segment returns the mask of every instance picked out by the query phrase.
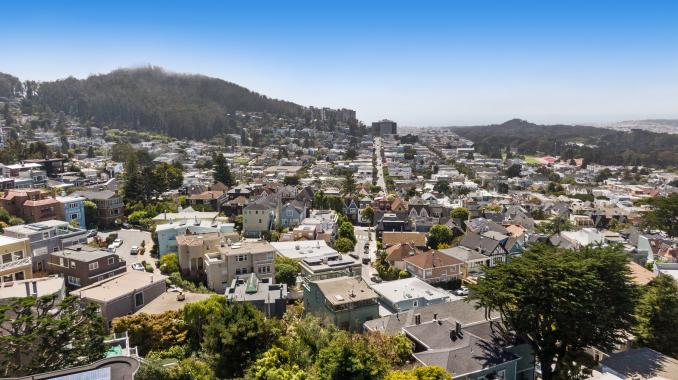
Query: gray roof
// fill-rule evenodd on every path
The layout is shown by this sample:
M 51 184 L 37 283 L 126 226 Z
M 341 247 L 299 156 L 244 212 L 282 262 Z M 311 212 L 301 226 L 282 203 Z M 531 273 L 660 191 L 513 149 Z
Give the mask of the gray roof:
M 368 330 L 388 332 L 397 332 L 401 331 L 403 327 L 415 324 L 415 315 L 419 313 L 422 322 L 432 321 L 435 313 L 438 319 L 450 319 L 461 322 L 462 326 L 467 326 L 487 321 L 484 309 L 477 309 L 475 303 L 466 302 L 464 299 L 451 302 L 431 305 L 413 309 L 365 322 L 364 325 Z M 495 319 L 499 318 L 498 313 L 492 312 L 490 318 Z
M 675 359 L 648 348 L 638 348 L 629 350 L 624 352 L 614 353 L 601 361 L 601 367 L 606 367 L 626 378 L 643 379 L 653 379 L 657 378 L 670 379 L 678 379 L 678 360 Z
M 465 247 L 461 246 L 439 250 L 441 252 L 445 254 L 458 259 L 462 261 L 467 262 L 477 260 L 486 260 L 488 257 L 480 253 L 475 250 Z
M 91 200 L 93 199 L 100 200 L 104 200 L 112 198 L 116 196 L 116 193 L 112 191 L 108 190 L 103 190 L 105 191 L 78 191 L 73 194 L 78 195 L 86 198 Z
M 519 357 L 511 352 L 493 347 L 490 343 L 480 339 L 469 333 L 464 333 L 464 338 L 458 340 L 464 345 L 453 349 L 431 350 L 418 353 L 413 355 L 417 360 L 426 365 L 436 365 L 445 368 L 449 373 L 453 373 L 456 377 L 460 377 L 465 374 L 474 373 L 493 366 L 510 361 L 519 359 Z
M 84 262 L 90 262 L 95 261 L 99 259 L 116 255 L 113 253 L 101 250 L 90 246 L 84 245 L 74 245 L 59 251 L 49 253 L 51 256 L 62 257 Z

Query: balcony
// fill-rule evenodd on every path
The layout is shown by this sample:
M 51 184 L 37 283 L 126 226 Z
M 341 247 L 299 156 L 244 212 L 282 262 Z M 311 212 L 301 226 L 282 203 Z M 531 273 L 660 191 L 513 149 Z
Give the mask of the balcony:
M 32 258 L 30 257 L 25 257 L 25 258 L 18 260 L 17 260 L 2 264 L 0 264 L 0 272 L 8 271 L 32 265 Z

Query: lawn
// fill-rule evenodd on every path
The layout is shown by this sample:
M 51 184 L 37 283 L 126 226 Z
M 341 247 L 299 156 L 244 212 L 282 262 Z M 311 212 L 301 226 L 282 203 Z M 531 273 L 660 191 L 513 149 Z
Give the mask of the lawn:
M 540 162 L 540 158 L 536 156 L 530 155 L 524 155 L 524 159 L 527 164 L 539 164 Z

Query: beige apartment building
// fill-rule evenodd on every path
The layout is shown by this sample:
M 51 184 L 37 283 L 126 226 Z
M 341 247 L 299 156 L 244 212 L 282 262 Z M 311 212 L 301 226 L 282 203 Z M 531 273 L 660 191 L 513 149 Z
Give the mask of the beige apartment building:
M 204 253 L 204 268 L 207 278 L 208 288 L 212 289 L 220 293 L 224 292 L 233 279 L 255 273 L 260 280 L 264 283 L 273 283 L 275 274 L 274 265 L 275 249 L 267 241 L 257 241 L 236 243 L 230 245 L 224 244 L 219 246 L 217 251 Z
M 192 274 L 205 273 L 207 279 L 208 287 L 218 292 L 223 292 L 235 278 L 255 273 L 262 282 L 273 282 L 275 249 L 270 243 L 263 241 L 232 242 L 226 235 L 216 232 L 212 233 L 177 236 L 177 253 L 181 270 Z
M 193 274 L 204 271 L 204 254 L 210 252 L 218 252 L 222 237 L 220 233 L 214 232 L 215 233 L 197 234 L 189 234 L 176 236 L 177 252 L 180 267 L 183 272 L 189 272 Z
M 5 236 L 0 236 L 0 282 L 5 283 L 33 278 L 32 263 L 32 255 L 29 244 L 28 238 L 16 238 Z

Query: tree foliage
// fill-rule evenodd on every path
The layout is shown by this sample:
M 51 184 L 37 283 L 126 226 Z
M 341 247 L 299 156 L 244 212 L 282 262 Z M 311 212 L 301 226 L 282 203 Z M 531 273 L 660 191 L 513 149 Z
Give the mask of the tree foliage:
M 445 244 L 449 246 L 453 242 L 454 237 L 450 228 L 444 225 L 437 224 L 437 225 L 432 226 L 429 232 L 427 240 L 427 246 L 432 249 L 438 249 L 439 245 Z
M 8 377 L 21 376 L 51 371 L 69 367 L 87 364 L 103 358 L 105 350 L 103 342 L 103 322 L 94 304 L 86 304 L 76 297 L 70 296 L 59 301 L 56 294 L 38 298 L 34 297 L 17 298 L 0 305 L 0 366 L 3 376 Z
M 675 324 L 678 319 L 678 283 L 669 275 L 660 275 L 647 284 L 640 297 L 636 311 L 637 323 L 633 331 L 639 344 L 644 345 L 670 356 L 678 358 L 678 329 L 675 328 Z
M 577 250 L 565 250 L 544 245 L 534 245 L 519 257 L 515 258 L 507 263 L 486 269 L 486 275 L 476 285 L 472 285 L 472 297 L 478 301 L 479 305 L 499 312 L 506 327 L 518 337 L 531 345 L 541 366 L 542 375 L 545 380 L 557 378 L 571 378 L 577 375 L 572 373 L 573 362 L 583 363 L 583 349 L 593 346 L 607 351 L 624 338 L 624 332 L 632 326 L 634 307 L 635 289 L 631 282 L 624 252 L 619 247 L 592 248 L 588 247 Z
M 160 263 L 160 269 L 163 274 L 169 274 L 180 271 L 179 261 L 178 257 L 176 253 L 167 253 L 162 256 L 159 261 Z
M 334 244 L 334 248 L 338 251 L 342 253 L 346 253 L 351 251 L 354 249 L 355 243 L 354 243 L 348 238 L 344 237 L 340 237 L 335 240 Z
M 214 169 L 213 177 L 215 182 L 220 182 L 229 187 L 235 185 L 235 181 L 231 172 L 228 164 L 223 154 L 218 153 L 214 155 L 212 159 L 213 163 L 213 171 Z
M 452 380 L 452 376 L 441 367 L 437 366 L 424 366 L 422 367 L 418 367 L 410 370 L 390 371 L 384 380 Z
M 651 211 L 647 212 L 643 217 L 642 223 L 644 227 L 649 228 L 659 229 L 667 232 L 670 236 L 674 237 L 678 236 L 678 193 L 673 193 L 666 197 L 661 197 L 651 198 L 646 202 L 654 208 Z
M 181 316 L 180 312 L 174 311 L 168 311 L 161 314 L 151 315 L 143 313 L 119 317 L 113 320 L 112 326 L 114 332 L 118 333 L 127 332 L 130 339 L 130 344 L 138 348 L 140 355 L 144 356 L 151 351 L 165 350 L 174 346 L 185 344 L 187 340 L 187 328 Z
M 458 219 L 462 221 L 467 221 L 468 219 L 470 214 L 468 209 L 466 208 L 460 207 L 454 209 L 450 211 L 450 217 L 454 219 Z

